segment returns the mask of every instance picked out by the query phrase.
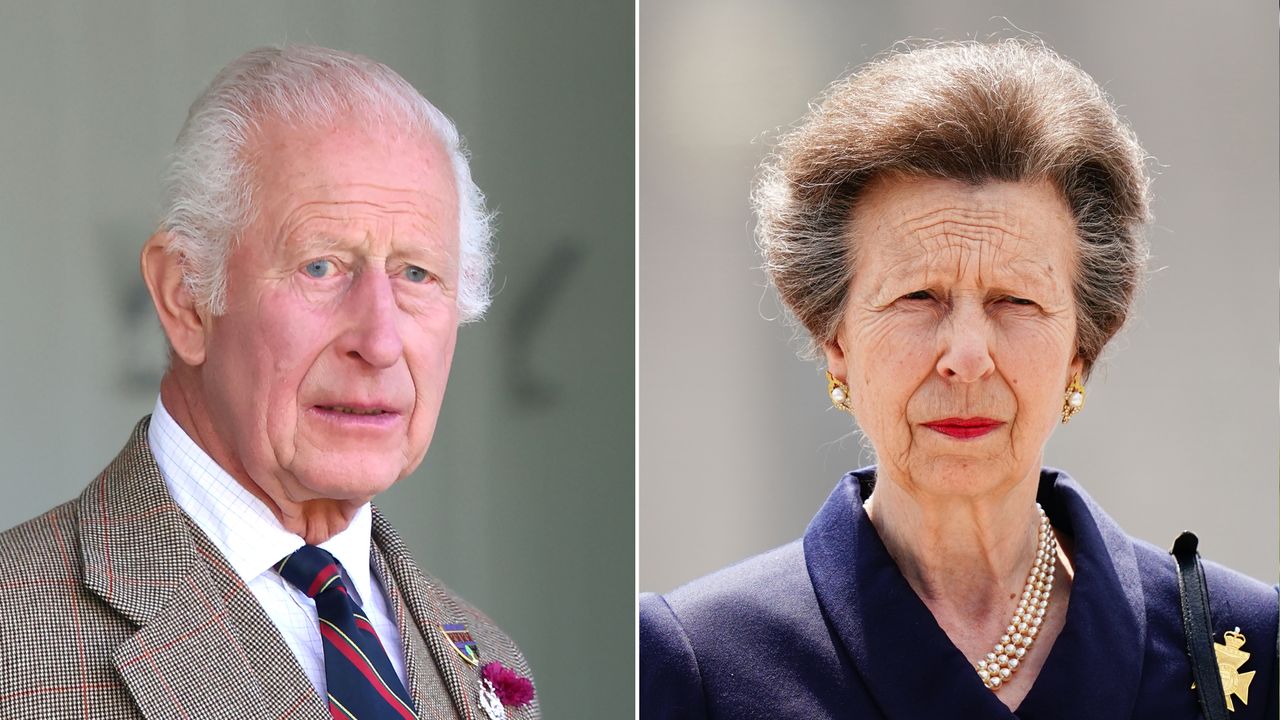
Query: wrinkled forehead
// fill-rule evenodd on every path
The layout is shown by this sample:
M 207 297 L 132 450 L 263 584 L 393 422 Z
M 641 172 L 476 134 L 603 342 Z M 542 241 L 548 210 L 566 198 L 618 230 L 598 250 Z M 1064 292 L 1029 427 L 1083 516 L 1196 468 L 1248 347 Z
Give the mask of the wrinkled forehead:
M 891 279 L 900 275 L 917 279 L 921 274 L 977 274 L 989 279 L 1008 273 L 1040 275 L 1065 281 L 1073 272 L 1076 249 L 1075 224 L 1063 197 L 1050 182 L 992 182 L 976 185 L 947 180 L 911 178 L 876 181 L 866 189 L 851 219 L 856 270 Z
M 448 158 L 440 142 L 431 136 L 398 135 L 380 136 L 375 129 L 356 123 L 316 128 L 296 127 L 279 123 L 268 127 L 252 142 L 250 159 L 252 214 L 238 241 L 227 269 L 229 276 L 244 273 L 256 276 L 290 267 L 313 256 L 338 250 L 350 254 L 396 258 L 426 268 L 448 282 L 456 282 L 460 255 L 458 198 Z
M 401 218 L 401 227 L 431 227 L 433 237 L 456 249 L 459 230 L 458 196 L 450 160 L 441 142 L 430 133 L 382 132 L 379 126 L 353 120 L 323 127 L 299 127 L 276 121 L 263 126 L 251 146 L 249 161 L 253 175 L 253 204 L 259 229 L 274 236 L 310 217 L 337 221 L 382 215 L 389 219 Z
M 259 129 L 249 146 L 249 163 L 254 172 L 257 187 L 261 189 L 336 186 L 346 184 L 360 184 L 416 190 L 434 195 L 456 196 L 450 161 L 441 141 L 428 130 L 411 130 L 367 120 L 349 118 L 340 122 L 316 127 L 271 121 Z

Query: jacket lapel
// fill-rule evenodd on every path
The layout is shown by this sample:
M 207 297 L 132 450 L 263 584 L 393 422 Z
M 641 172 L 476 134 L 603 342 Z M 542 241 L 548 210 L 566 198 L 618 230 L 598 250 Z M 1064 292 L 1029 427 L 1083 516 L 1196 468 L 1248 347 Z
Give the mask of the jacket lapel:
M 153 720 L 164 718 L 323 718 L 327 716 L 297 663 L 244 585 L 171 499 L 146 441 L 149 417 L 138 423 L 128 444 L 80 498 L 80 538 L 86 586 L 139 629 L 114 652 L 115 668 L 144 717 Z M 261 678 L 272 677 L 271 690 L 265 689 Z M 247 647 L 242 638 L 253 637 L 257 642 Z
M 411 612 L 396 577 L 392 574 L 385 556 L 375 542 L 372 550 L 373 568 L 378 580 L 385 589 L 400 632 L 400 639 L 404 651 L 405 665 L 408 687 L 421 720 L 453 720 L 458 717 L 456 703 L 449 687 L 435 660 L 417 620 Z
M 866 468 L 843 477 L 806 530 L 803 541 L 805 562 L 822 614 L 865 684 L 866 689 L 885 718 L 1011 718 L 1011 712 L 978 680 L 969 662 L 953 644 L 906 580 L 881 541 L 862 504 L 874 480 L 874 468 Z M 928 692 L 921 692 L 921 678 L 927 678 Z
M 396 532 L 375 507 L 373 511 L 372 536 L 374 568 L 393 602 L 406 653 L 406 670 L 420 717 L 474 720 L 483 717 L 476 707 L 480 670 L 465 661 L 452 647 L 443 633 L 442 625 L 463 621 L 463 614 L 439 587 L 431 583 L 418 567 Z
M 1086 717 L 1099 720 L 1119 720 L 1133 716 L 1143 678 L 1144 649 L 1147 645 L 1147 607 L 1132 540 L 1102 511 L 1066 473 L 1046 468 L 1042 471 L 1038 500 L 1059 530 L 1072 537 L 1075 568 L 1065 626 L 1053 644 L 1042 671 L 1018 710 L 1028 717 Z M 1087 694 L 1073 691 L 1081 687 L 1091 688 Z
M 267 711 L 263 717 L 328 719 L 330 715 L 326 702 L 321 699 L 277 629 L 253 594 L 221 553 L 191 520 L 187 520 L 199 553 L 226 608 L 228 626 L 235 641 L 231 646 L 243 653 L 251 669 L 249 674 L 265 698 Z M 269 678 L 270 682 L 262 683 L 263 678 Z

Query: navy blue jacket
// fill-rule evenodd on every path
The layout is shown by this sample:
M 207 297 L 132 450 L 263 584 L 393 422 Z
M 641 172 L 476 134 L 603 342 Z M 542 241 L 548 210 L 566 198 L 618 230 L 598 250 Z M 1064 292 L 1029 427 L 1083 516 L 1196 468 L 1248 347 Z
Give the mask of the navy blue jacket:
M 640 597 L 640 714 L 645 720 L 699 718 L 964 718 L 1179 719 L 1200 717 L 1184 638 L 1175 563 L 1166 551 L 1128 536 L 1064 472 L 1043 470 L 1037 497 L 1057 530 L 1072 538 L 1074 575 L 1065 624 L 1026 698 L 1013 714 L 981 683 L 968 660 L 954 647 L 895 565 L 861 506 L 874 484 L 874 467 L 845 475 L 799 540 L 702 578 L 665 595 L 645 594 Z M 1277 590 L 1208 561 L 1205 565 L 1215 639 L 1237 626 L 1247 639 L 1242 651 L 1252 653 L 1239 672 L 1255 671 L 1246 706 L 1235 698 L 1232 719 L 1277 718 Z

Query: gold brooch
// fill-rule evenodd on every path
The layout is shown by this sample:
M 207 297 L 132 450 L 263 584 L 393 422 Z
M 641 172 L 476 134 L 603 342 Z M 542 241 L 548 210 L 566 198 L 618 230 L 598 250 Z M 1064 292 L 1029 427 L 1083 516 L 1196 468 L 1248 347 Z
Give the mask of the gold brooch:
M 1236 695 L 1242 703 L 1247 705 L 1249 686 L 1255 674 L 1255 670 L 1240 674 L 1239 669 L 1249 658 L 1251 654 L 1240 649 L 1246 641 L 1245 637 L 1237 626 L 1233 631 L 1227 631 L 1224 635 L 1225 644 L 1216 642 L 1214 646 L 1228 710 L 1234 711 L 1232 695 Z
M 1231 697 L 1234 693 L 1243 704 L 1247 705 L 1249 687 L 1256 671 L 1240 673 L 1239 668 L 1247 661 L 1251 654 L 1240 650 L 1246 639 L 1236 626 L 1233 631 L 1224 632 L 1224 643 L 1213 643 L 1218 662 L 1218 667 L 1224 692 L 1226 708 L 1230 711 L 1235 711 Z M 1197 687 L 1193 681 L 1192 688 Z

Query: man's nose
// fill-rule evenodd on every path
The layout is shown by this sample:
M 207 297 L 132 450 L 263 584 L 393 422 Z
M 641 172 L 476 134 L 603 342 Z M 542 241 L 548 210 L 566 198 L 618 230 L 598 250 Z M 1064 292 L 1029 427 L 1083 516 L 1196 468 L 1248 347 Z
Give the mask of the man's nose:
M 961 303 L 952 308 L 942 326 L 939 339 L 941 346 L 936 370 L 947 381 L 970 383 L 984 379 L 994 371 L 994 362 L 990 352 L 991 328 L 981 303 Z
M 357 358 L 376 368 L 386 368 L 395 365 L 403 354 L 403 344 L 398 325 L 400 310 L 396 302 L 391 278 L 379 270 L 366 270 L 358 274 L 344 302 L 348 325 L 347 330 L 342 337 L 340 350 L 349 357 Z

